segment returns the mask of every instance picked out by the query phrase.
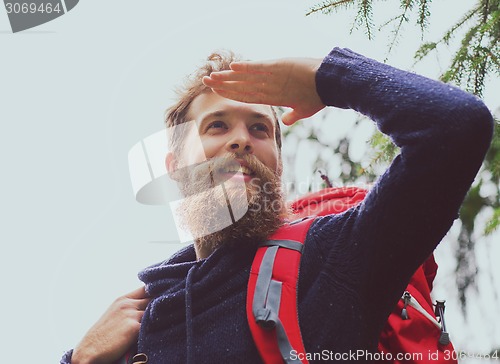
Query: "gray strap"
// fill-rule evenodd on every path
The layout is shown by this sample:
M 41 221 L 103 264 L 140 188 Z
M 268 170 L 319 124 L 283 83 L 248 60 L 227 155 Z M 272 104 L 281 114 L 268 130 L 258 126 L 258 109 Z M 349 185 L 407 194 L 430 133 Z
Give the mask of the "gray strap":
M 280 303 L 282 290 L 282 282 L 271 280 L 267 299 L 266 306 L 271 312 L 276 314 L 276 320 L 275 324 L 277 337 L 278 346 L 282 357 L 286 363 L 302 364 L 302 362 L 296 358 L 293 361 L 290 357 L 293 349 L 290 343 L 283 326 L 278 316 L 279 312 Z
M 259 246 L 277 246 L 289 249 L 295 250 L 301 253 L 303 249 L 303 244 L 299 242 L 291 240 L 268 240 L 264 242 L 259 244 Z
M 268 295 L 266 303 L 266 307 L 277 314 L 279 313 L 279 309 L 280 305 L 282 289 L 282 282 L 277 281 L 275 280 L 271 280 L 269 288 Z
M 283 326 L 279 318 L 276 327 L 277 339 L 280 352 L 282 357 L 287 364 L 303 364 L 297 357 L 294 359 L 291 358 L 291 354 L 294 349 L 292 347 L 287 336 Z
M 275 327 L 276 330 L 278 346 L 282 357 L 287 364 L 302 364 L 302 362 L 296 358 L 292 360 L 291 355 L 293 348 L 289 341 L 283 326 L 278 316 L 282 290 L 282 282 L 271 280 L 267 297 L 266 308 L 270 314 L 266 322 L 260 321 L 256 321 L 260 326 L 266 329 Z
M 264 255 L 259 270 L 252 305 L 253 314 L 258 325 L 265 329 L 271 329 L 276 328 L 278 346 L 282 357 L 286 364 L 303 364 L 298 358 L 291 359 L 291 354 L 293 350 L 282 324 L 278 317 L 282 290 L 282 282 L 272 280 L 272 272 L 276 255 L 279 247 L 283 247 L 300 251 L 302 248 L 302 244 L 294 241 L 284 240 L 276 240 L 272 241 L 268 241 L 260 246 L 269 246 Z M 288 247 L 297 245 L 296 244 L 300 245 L 300 249 Z
M 278 316 L 279 312 L 279 308 L 281 297 L 282 283 L 274 280 L 273 279 L 270 283 L 265 309 L 258 311 L 261 315 L 259 318 L 255 317 L 258 325 L 267 330 L 270 330 L 276 327 L 276 324 L 279 320 Z
M 265 328 L 270 329 L 274 327 L 277 317 L 275 312 L 275 317 L 271 317 L 271 311 L 266 306 L 266 302 L 270 285 L 271 283 L 272 271 L 274 264 L 275 257 L 279 247 L 274 245 L 266 250 L 259 269 L 252 306 L 252 311 L 257 323 Z

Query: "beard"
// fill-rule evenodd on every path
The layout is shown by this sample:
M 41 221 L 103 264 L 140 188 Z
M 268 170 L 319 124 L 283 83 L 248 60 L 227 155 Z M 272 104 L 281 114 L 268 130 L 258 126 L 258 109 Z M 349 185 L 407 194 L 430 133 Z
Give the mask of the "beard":
M 282 225 L 289 214 L 282 191 L 280 173 L 274 172 L 252 155 L 248 155 L 237 158 L 246 164 L 251 172 L 251 181 L 244 182 L 242 170 L 248 171 L 240 165 L 235 154 L 229 154 L 223 157 L 211 159 L 198 165 L 187 167 L 182 170 L 178 179 L 180 186 L 185 198 L 178 207 L 177 211 L 181 225 L 185 229 L 189 230 L 193 236 L 198 249 L 210 253 L 223 245 L 230 246 L 255 246 L 264 241 Z

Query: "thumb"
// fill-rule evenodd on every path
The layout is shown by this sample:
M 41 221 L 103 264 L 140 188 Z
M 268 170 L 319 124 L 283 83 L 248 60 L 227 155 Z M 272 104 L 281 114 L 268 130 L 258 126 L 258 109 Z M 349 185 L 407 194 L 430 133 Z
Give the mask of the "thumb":
M 289 126 L 293 124 L 302 118 L 304 117 L 299 113 L 296 111 L 292 109 L 293 110 L 286 111 L 282 116 L 282 121 L 285 125 Z

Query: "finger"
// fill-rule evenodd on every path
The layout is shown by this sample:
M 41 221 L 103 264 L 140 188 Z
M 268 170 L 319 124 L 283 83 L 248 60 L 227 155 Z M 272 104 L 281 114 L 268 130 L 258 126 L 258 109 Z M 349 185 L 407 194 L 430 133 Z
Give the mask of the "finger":
M 272 61 L 237 61 L 239 62 L 234 62 L 230 64 L 230 69 L 237 72 L 258 73 L 269 73 L 270 67 L 276 62 Z
M 232 100 L 243 102 L 250 104 L 256 104 L 278 106 L 287 106 L 285 105 L 280 105 L 276 97 L 272 97 L 268 94 L 254 93 L 245 93 L 235 92 L 224 90 L 213 89 L 212 91 L 218 95 Z
M 269 105 L 276 106 L 290 106 L 288 105 L 284 105 L 281 103 L 280 96 L 275 94 L 266 92 L 267 93 L 250 92 L 246 93 L 238 92 L 234 92 L 231 90 L 223 90 L 214 88 L 216 89 L 212 89 L 213 92 L 223 97 L 242 102 L 246 103 L 257 104 Z
M 212 88 L 214 88 L 221 85 L 221 81 L 211 78 L 211 76 L 204 76 L 202 79 L 202 83 L 206 86 Z
M 258 94 L 256 93 L 265 94 L 271 94 L 272 90 L 267 83 L 239 82 L 241 81 L 226 81 L 220 82 L 211 80 L 205 84 L 213 89 L 226 91 L 235 93 L 252 94 Z
M 293 110 L 287 111 L 282 115 L 282 121 L 285 125 L 289 126 L 293 124 L 303 118 L 304 116 L 299 113 L 295 110 L 291 109 Z
M 139 299 L 148 298 L 148 296 L 146 292 L 145 291 L 145 287 L 143 286 L 125 295 L 125 297 L 133 299 Z
M 144 311 L 137 311 L 133 313 L 132 313 L 130 317 L 135 321 L 139 323 L 140 323 L 145 313 Z
M 261 104 L 268 104 L 265 99 L 261 94 L 251 93 L 247 93 L 235 92 L 227 90 L 216 89 L 212 89 L 213 92 L 223 97 L 237 101 L 246 103 Z M 270 102 L 269 105 L 273 105 Z
M 225 70 L 227 71 L 212 72 L 208 78 L 217 81 L 240 81 L 255 82 L 259 83 L 268 81 L 271 73 L 257 73 L 237 72 L 230 70 Z
M 146 298 L 142 299 L 139 299 L 134 301 L 135 306 L 137 310 L 142 311 L 144 311 L 151 300 L 152 299 Z

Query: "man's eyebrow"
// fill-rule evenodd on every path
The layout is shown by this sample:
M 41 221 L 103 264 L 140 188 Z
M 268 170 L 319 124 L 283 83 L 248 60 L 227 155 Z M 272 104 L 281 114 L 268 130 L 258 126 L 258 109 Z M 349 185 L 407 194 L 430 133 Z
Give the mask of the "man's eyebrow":
M 220 110 L 222 111 L 215 111 L 208 113 L 203 116 L 202 121 L 203 121 L 210 118 L 219 117 L 223 117 L 227 116 L 228 113 L 226 111 Z
M 208 113 L 202 117 L 202 122 L 208 119 L 218 117 L 225 117 L 231 114 L 230 110 L 229 112 L 225 110 L 217 110 L 212 112 Z M 270 122 L 270 123 L 274 123 L 274 119 L 269 115 L 264 113 L 256 112 L 258 111 L 254 111 L 249 113 L 249 117 L 256 119 L 264 119 Z

